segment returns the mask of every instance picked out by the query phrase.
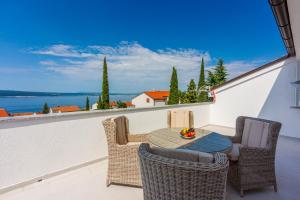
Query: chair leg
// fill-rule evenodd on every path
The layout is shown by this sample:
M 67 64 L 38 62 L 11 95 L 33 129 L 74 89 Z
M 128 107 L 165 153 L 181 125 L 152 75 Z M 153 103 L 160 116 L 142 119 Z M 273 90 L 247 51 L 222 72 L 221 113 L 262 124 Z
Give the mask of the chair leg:
M 277 184 L 276 182 L 274 185 L 274 191 L 277 192 L 278 191 Z
M 244 190 L 242 189 L 240 189 L 240 197 L 244 197 Z
M 106 185 L 108 188 L 111 184 L 111 183 L 108 178 L 106 181 Z

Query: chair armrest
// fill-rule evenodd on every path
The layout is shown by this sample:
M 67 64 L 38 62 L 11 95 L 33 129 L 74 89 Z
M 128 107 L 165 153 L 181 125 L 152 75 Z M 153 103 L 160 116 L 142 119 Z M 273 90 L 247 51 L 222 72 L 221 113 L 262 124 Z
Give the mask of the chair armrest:
M 233 143 L 241 143 L 241 139 L 242 140 L 241 136 L 227 136 L 232 142 Z
M 242 164 L 264 164 L 271 161 L 275 159 L 275 157 L 271 150 L 267 148 L 263 148 L 249 147 L 241 146 L 239 150 L 240 155 L 239 158 L 239 162 Z
M 131 142 L 145 142 L 147 139 L 147 135 L 149 134 L 129 134 L 128 137 L 128 141 Z
M 125 155 L 130 152 L 137 152 L 138 149 L 141 143 L 128 143 L 125 145 L 116 145 L 117 149 L 117 151 L 124 153 L 125 153 Z
M 229 166 L 229 163 L 228 158 L 226 154 L 217 152 L 214 156 L 215 162 L 221 165 L 225 165 L 223 166 L 227 167 Z

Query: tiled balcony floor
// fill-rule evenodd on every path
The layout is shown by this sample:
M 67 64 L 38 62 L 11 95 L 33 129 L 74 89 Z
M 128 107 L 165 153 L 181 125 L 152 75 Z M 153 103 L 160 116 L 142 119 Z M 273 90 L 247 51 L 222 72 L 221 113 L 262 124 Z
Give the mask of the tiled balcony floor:
M 76 170 L 31 185 L 0 195 L 1 200 L 54 200 L 102 200 L 106 199 L 113 200 L 134 200 L 143 199 L 142 189 L 129 187 L 112 185 L 107 188 L 105 184 L 107 160 Z M 238 192 L 228 185 L 227 190 L 227 199 L 261 200 L 298 200 L 300 193 L 299 187 L 300 183 L 300 140 L 283 137 L 280 137 L 278 144 L 276 166 L 279 192 L 275 193 L 272 188 L 268 188 L 260 190 L 246 192 L 244 198 L 240 198 Z

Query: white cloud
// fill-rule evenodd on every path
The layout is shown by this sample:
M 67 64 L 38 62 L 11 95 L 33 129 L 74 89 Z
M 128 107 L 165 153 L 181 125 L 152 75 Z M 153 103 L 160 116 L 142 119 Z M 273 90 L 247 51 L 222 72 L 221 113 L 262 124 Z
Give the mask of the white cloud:
M 225 65 L 227 67 L 229 74 L 229 78 L 233 78 L 239 75 L 254 69 L 258 67 L 264 63 L 266 61 L 264 60 L 256 59 L 258 60 L 246 61 L 241 61 L 243 60 L 235 61 L 231 62 Z
M 60 44 L 55 44 L 57 45 L 53 45 L 45 49 L 36 50 L 32 50 L 29 52 L 36 54 L 47 55 L 63 57 L 71 57 L 78 58 L 91 57 L 95 55 L 87 53 L 86 52 L 82 52 L 74 47 L 75 46 Z
M 255 59 L 253 60 L 248 60 L 250 61 L 244 60 L 239 60 L 233 61 L 226 63 L 225 61 L 224 65 L 228 71 L 229 77 L 228 75 L 228 79 L 231 79 L 246 72 L 250 71 L 260 66 L 264 63 L 266 62 L 266 60 L 260 59 Z M 207 67 L 207 70 L 210 70 L 215 67 L 215 65 L 211 65 Z
M 104 56 L 106 56 L 108 64 L 110 82 L 113 87 L 111 91 L 137 91 L 149 89 L 167 89 L 169 85 L 169 81 L 171 73 L 172 66 L 176 66 L 178 71 L 179 81 L 183 90 L 191 78 L 198 79 L 201 58 L 203 57 L 207 66 L 212 64 L 211 56 L 208 52 L 204 52 L 194 49 L 175 49 L 169 48 L 156 50 L 152 50 L 145 47 L 136 42 L 132 43 L 126 42 L 122 42 L 116 46 L 109 46 L 93 45 L 82 48 L 70 45 L 58 44 L 43 49 L 30 51 L 31 53 L 44 55 L 48 57 L 39 64 L 46 66 L 48 70 L 79 81 L 99 80 L 100 83 L 102 64 Z M 262 60 L 247 61 L 239 60 L 234 62 L 225 63 L 231 78 L 250 70 L 262 63 Z
M 152 88 L 160 89 L 167 88 L 172 66 L 176 66 L 179 72 L 185 71 L 185 75 L 181 74 L 178 76 L 183 80 L 190 79 L 189 75 L 192 75 L 195 79 L 198 73 L 201 59 L 203 57 L 207 63 L 211 61 L 209 53 L 200 51 L 195 49 L 174 49 L 168 48 L 154 51 L 142 46 L 136 42 L 132 43 L 122 42 L 117 46 L 102 46 L 98 45 L 88 46 L 85 48 L 79 48 L 69 45 L 57 44 L 44 49 L 31 51 L 31 53 L 44 55 L 49 57 L 53 57 L 53 60 L 46 60 L 40 61 L 40 64 L 45 65 L 48 70 L 81 80 L 98 80 L 101 76 L 101 69 L 104 56 L 106 56 L 109 70 L 111 82 L 126 82 L 125 85 L 140 86 L 146 89 Z M 166 84 L 160 84 L 163 80 Z
M 49 60 L 43 60 L 39 62 L 41 65 L 46 65 L 47 66 L 51 65 L 55 65 L 57 64 L 53 61 Z

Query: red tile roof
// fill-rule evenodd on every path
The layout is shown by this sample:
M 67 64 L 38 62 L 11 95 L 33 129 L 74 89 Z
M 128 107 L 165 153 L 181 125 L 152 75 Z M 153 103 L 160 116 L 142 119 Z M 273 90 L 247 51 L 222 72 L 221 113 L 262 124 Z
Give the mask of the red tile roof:
M 117 102 L 115 101 L 111 102 L 108 104 L 112 107 L 117 107 Z M 135 106 L 130 102 L 123 102 L 125 103 L 127 107 L 130 107 Z
M 81 107 L 75 106 L 56 106 L 58 107 L 53 107 L 51 108 L 53 112 L 73 112 L 82 110 L 79 108 Z
M 9 117 L 9 113 L 4 109 L 2 108 L 0 108 L 0 117 Z
M 165 100 L 168 96 L 169 98 L 169 91 L 145 91 L 147 92 L 143 92 L 150 97 L 155 100 Z
M 126 106 L 129 107 L 133 107 L 134 105 L 133 106 L 132 102 L 125 102 Z
M 16 116 L 29 116 L 35 114 L 32 112 L 25 112 L 23 113 L 13 113 L 10 115 L 15 117 Z
M 113 101 L 114 102 L 110 102 L 109 105 L 112 107 L 116 107 L 117 106 L 117 102 Z

